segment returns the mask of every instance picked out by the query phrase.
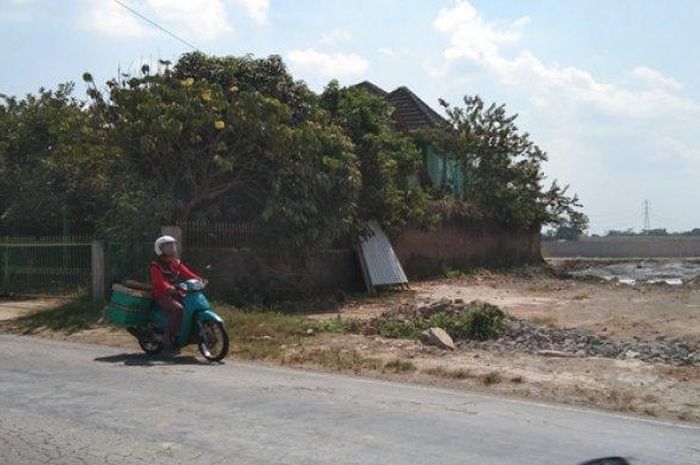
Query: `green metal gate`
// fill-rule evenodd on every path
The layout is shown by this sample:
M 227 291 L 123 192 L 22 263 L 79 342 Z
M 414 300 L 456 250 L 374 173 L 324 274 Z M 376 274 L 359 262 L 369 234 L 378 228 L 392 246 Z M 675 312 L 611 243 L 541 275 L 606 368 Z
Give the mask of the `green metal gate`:
M 91 243 L 81 238 L 51 238 L 45 239 L 23 238 L 0 238 L 0 293 L 4 294 L 61 296 L 89 290 L 91 274 Z

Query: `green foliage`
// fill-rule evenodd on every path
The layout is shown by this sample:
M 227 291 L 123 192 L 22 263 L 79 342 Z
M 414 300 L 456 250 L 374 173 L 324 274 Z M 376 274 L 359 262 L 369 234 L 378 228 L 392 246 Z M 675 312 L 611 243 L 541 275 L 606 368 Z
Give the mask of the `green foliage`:
M 469 174 L 465 187 L 466 198 L 475 203 L 484 218 L 489 219 L 508 229 L 516 231 L 529 231 L 543 224 L 562 224 L 567 221 L 578 226 L 587 226 L 587 218 L 576 209 L 580 206 L 576 196 L 567 196 L 567 187 L 562 188 L 555 181 L 548 187 L 544 187 L 544 176 L 541 167 L 548 157 L 530 138 L 529 134 L 521 132 L 515 122 L 517 115 L 508 115 L 504 105 L 493 104 L 487 107 L 479 97 L 464 97 L 464 107 L 453 107 L 441 100 L 448 115 L 449 122 L 448 126 L 432 133 L 429 138 L 444 153 L 451 154 Z
M 422 332 L 431 327 L 439 327 L 443 329 L 455 340 L 485 340 L 498 337 L 502 333 L 505 314 L 499 307 L 487 303 L 479 302 L 474 302 L 460 312 L 439 312 L 427 318 L 409 319 L 394 318 L 379 320 L 376 324 L 377 333 L 383 337 L 413 339 L 419 338 Z
M 200 218 L 264 222 L 270 235 L 280 237 L 271 246 L 296 249 L 313 246 L 327 246 L 345 235 L 355 222 L 357 193 L 361 181 L 352 144 L 338 127 L 321 121 L 320 114 L 309 111 L 313 102 L 304 86 L 291 80 L 278 59 L 254 60 L 249 58 L 212 59 L 196 54 L 183 56 L 174 70 L 155 75 L 148 73 L 125 80 L 108 82 L 109 94 L 105 96 L 96 90 L 90 94 L 108 126 L 110 142 L 122 152 L 121 182 L 115 195 L 121 203 L 107 219 L 107 231 L 120 228 L 120 208 L 128 211 L 140 208 L 148 217 L 161 222 L 177 222 Z M 143 197 L 154 199 L 145 204 L 163 209 L 143 208 Z M 134 183 L 143 185 L 137 190 L 148 195 L 134 194 Z M 294 109 L 275 95 L 293 104 Z
M 37 95 L 29 95 L 23 99 L 0 95 L 0 216 L 4 233 L 40 234 L 55 234 L 63 229 L 64 220 L 83 232 L 91 232 L 109 202 L 109 175 L 113 162 L 113 152 L 104 143 L 104 132 L 93 116 L 92 110 L 71 96 L 73 84 L 62 84 L 54 91 L 41 89 Z
M 320 98 L 322 106 L 328 111 L 333 122 L 341 127 L 352 141 L 359 161 L 359 169 L 361 173 L 361 188 L 359 196 L 359 217 L 364 220 L 377 220 L 390 229 L 398 229 L 410 223 L 424 224 L 429 219 L 426 213 L 428 197 L 419 184 L 418 177 L 422 167 L 422 156 L 412 139 L 394 130 L 392 116 L 393 109 L 388 102 L 359 88 L 340 88 L 337 81 L 332 81 L 325 89 Z
M 72 232 L 96 233 L 109 240 L 126 243 L 150 240 L 162 224 L 198 220 L 258 223 L 270 236 L 269 247 L 291 250 L 330 247 L 357 233 L 367 220 L 377 220 L 392 232 L 410 225 L 429 225 L 444 217 L 466 213 L 476 221 L 495 221 L 512 229 L 530 229 L 542 223 L 554 223 L 580 234 L 586 228 L 588 219 L 576 210 L 577 201 L 555 184 L 543 189 L 540 165 L 547 156 L 517 128 L 502 106 L 486 108 L 478 98 L 465 99 L 466 108 L 447 108 L 453 128 L 432 135 L 432 142 L 444 153 L 452 153 L 468 173 L 468 201 L 449 207 L 434 207 L 442 194 L 419 183 L 424 161 L 415 139 L 395 131 L 390 103 L 359 88 L 342 88 L 332 81 L 319 97 L 290 75 L 280 57 L 213 57 L 191 52 L 156 74 L 145 65 L 137 75 L 116 77 L 100 88 L 89 73 L 84 74 L 89 102 L 72 97 L 73 84 L 65 84 L 52 91 L 43 90 L 22 99 L 0 95 L 0 234 L 55 234 L 69 224 Z

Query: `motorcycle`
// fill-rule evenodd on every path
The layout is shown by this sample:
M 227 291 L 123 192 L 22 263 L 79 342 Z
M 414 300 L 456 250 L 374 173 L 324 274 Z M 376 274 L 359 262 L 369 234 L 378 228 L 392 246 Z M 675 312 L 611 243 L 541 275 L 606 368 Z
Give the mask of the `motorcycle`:
M 183 317 L 180 332 L 175 339 L 175 345 L 178 349 L 195 343 L 203 357 L 210 361 L 219 361 L 227 355 L 229 348 L 229 337 L 222 319 L 213 309 L 203 292 L 206 283 L 193 279 L 177 285 L 184 295 L 182 302 L 184 307 Z M 163 335 L 167 322 L 167 316 L 150 297 L 150 293 L 115 285 L 113 289 L 112 296 L 106 312 L 108 320 L 120 326 L 124 326 L 129 333 L 136 337 L 141 348 L 146 353 L 152 355 L 159 354 L 163 349 Z

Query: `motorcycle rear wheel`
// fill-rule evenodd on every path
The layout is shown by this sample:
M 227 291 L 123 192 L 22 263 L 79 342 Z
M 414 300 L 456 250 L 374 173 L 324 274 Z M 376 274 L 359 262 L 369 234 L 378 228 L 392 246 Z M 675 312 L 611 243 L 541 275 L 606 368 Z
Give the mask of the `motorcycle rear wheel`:
M 198 347 L 201 354 L 209 361 L 220 361 L 227 355 L 229 348 L 229 337 L 222 323 L 210 320 L 201 321 L 199 325 L 200 331 L 198 343 Z
M 151 340 L 139 339 L 138 340 L 139 345 L 143 351 L 147 354 L 152 355 L 156 355 L 163 351 L 163 346 L 162 342 L 155 341 Z

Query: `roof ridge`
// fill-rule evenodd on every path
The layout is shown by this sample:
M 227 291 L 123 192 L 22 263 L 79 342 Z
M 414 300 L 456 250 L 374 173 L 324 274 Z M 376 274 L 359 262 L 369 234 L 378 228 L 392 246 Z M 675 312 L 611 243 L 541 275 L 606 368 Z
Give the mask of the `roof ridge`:
M 397 92 L 401 91 L 405 92 L 408 97 L 414 102 L 421 113 L 429 120 L 434 122 L 441 123 L 445 121 L 445 118 L 438 113 L 424 101 L 414 93 L 411 89 L 404 85 L 398 87 L 388 94 L 389 96 L 393 95 Z

